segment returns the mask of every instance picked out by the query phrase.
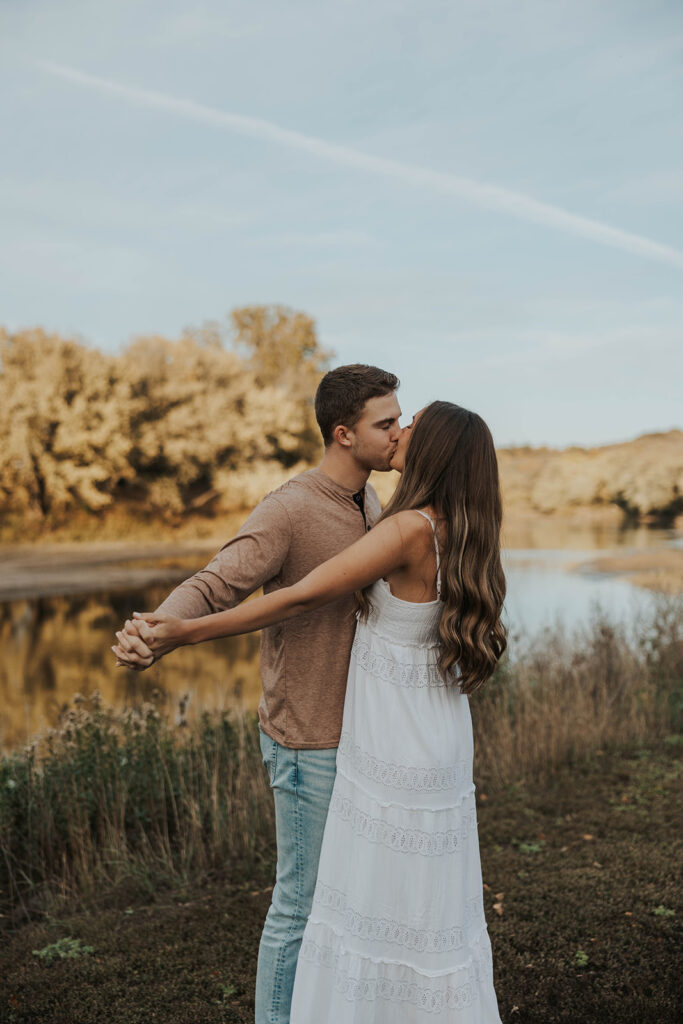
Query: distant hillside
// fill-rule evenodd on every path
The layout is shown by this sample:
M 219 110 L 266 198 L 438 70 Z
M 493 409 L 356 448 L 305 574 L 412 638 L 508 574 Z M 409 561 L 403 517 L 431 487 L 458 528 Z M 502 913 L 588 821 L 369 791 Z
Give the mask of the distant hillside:
M 527 511 L 544 514 L 572 512 L 580 508 L 617 508 L 627 517 L 643 521 L 670 522 L 683 512 L 683 430 L 673 430 L 666 433 L 648 434 L 629 442 L 592 448 L 573 447 L 564 450 L 521 448 L 500 449 L 498 454 L 504 498 L 508 511 Z
M 573 447 L 561 450 L 543 447 L 501 448 L 497 452 L 506 514 L 565 516 L 588 511 L 609 516 L 616 522 L 623 518 L 667 524 L 683 513 L 683 430 L 673 430 L 666 433 L 648 434 L 629 442 L 592 448 Z M 373 474 L 372 480 L 384 502 L 388 500 L 394 488 L 397 475 Z

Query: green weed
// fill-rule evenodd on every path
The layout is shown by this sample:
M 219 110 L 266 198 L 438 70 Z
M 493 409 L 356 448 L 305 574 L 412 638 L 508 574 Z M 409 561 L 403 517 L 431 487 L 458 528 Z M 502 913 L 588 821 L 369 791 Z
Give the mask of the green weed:
M 655 916 L 670 918 L 668 917 L 674 917 L 677 912 L 673 909 L 667 908 L 662 905 L 660 905 L 652 911 Z
M 75 939 L 70 937 L 66 937 L 46 946 L 40 950 L 32 950 L 33 955 L 38 957 L 48 962 L 58 959 L 74 959 L 94 953 L 94 947 L 82 944 L 80 939 Z

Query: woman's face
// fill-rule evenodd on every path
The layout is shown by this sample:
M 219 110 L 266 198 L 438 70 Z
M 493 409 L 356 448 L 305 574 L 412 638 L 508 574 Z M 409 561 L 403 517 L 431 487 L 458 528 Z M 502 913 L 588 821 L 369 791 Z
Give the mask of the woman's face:
M 419 418 L 423 410 L 421 410 L 413 416 L 412 422 L 401 430 L 398 440 L 396 450 L 390 462 L 390 468 L 402 473 L 405 465 L 405 456 L 412 430 Z

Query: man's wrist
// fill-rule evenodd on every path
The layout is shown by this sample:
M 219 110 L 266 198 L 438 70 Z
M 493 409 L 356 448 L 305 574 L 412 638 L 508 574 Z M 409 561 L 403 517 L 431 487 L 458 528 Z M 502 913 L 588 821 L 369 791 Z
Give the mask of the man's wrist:
M 202 640 L 200 624 L 201 624 L 201 619 L 190 619 L 184 621 L 182 629 L 183 633 L 183 643 L 187 645 L 191 645 L 199 643 Z

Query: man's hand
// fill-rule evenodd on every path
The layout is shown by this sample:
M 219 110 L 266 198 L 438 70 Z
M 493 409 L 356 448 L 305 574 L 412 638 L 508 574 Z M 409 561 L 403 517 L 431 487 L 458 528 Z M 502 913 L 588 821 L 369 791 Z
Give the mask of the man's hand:
M 117 664 L 143 671 L 161 657 L 175 649 L 189 642 L 188 631 L 188 622 L 171 616 L 159 616 L 152 613 L 142 613 L 134 612 L 134 620 L 126 620 L 125 630 L 116 632 L 118 644 L 112 648 L 117 657 Z
M 111 648 L 117 659 L 117 667 L 126 667 L 138 671 L 142 671 L 151 666 L 157 659 L 145 640 L 144 635 L 138 620 L 126 620 L 123 630 L 116 632 L 118 644 Z

